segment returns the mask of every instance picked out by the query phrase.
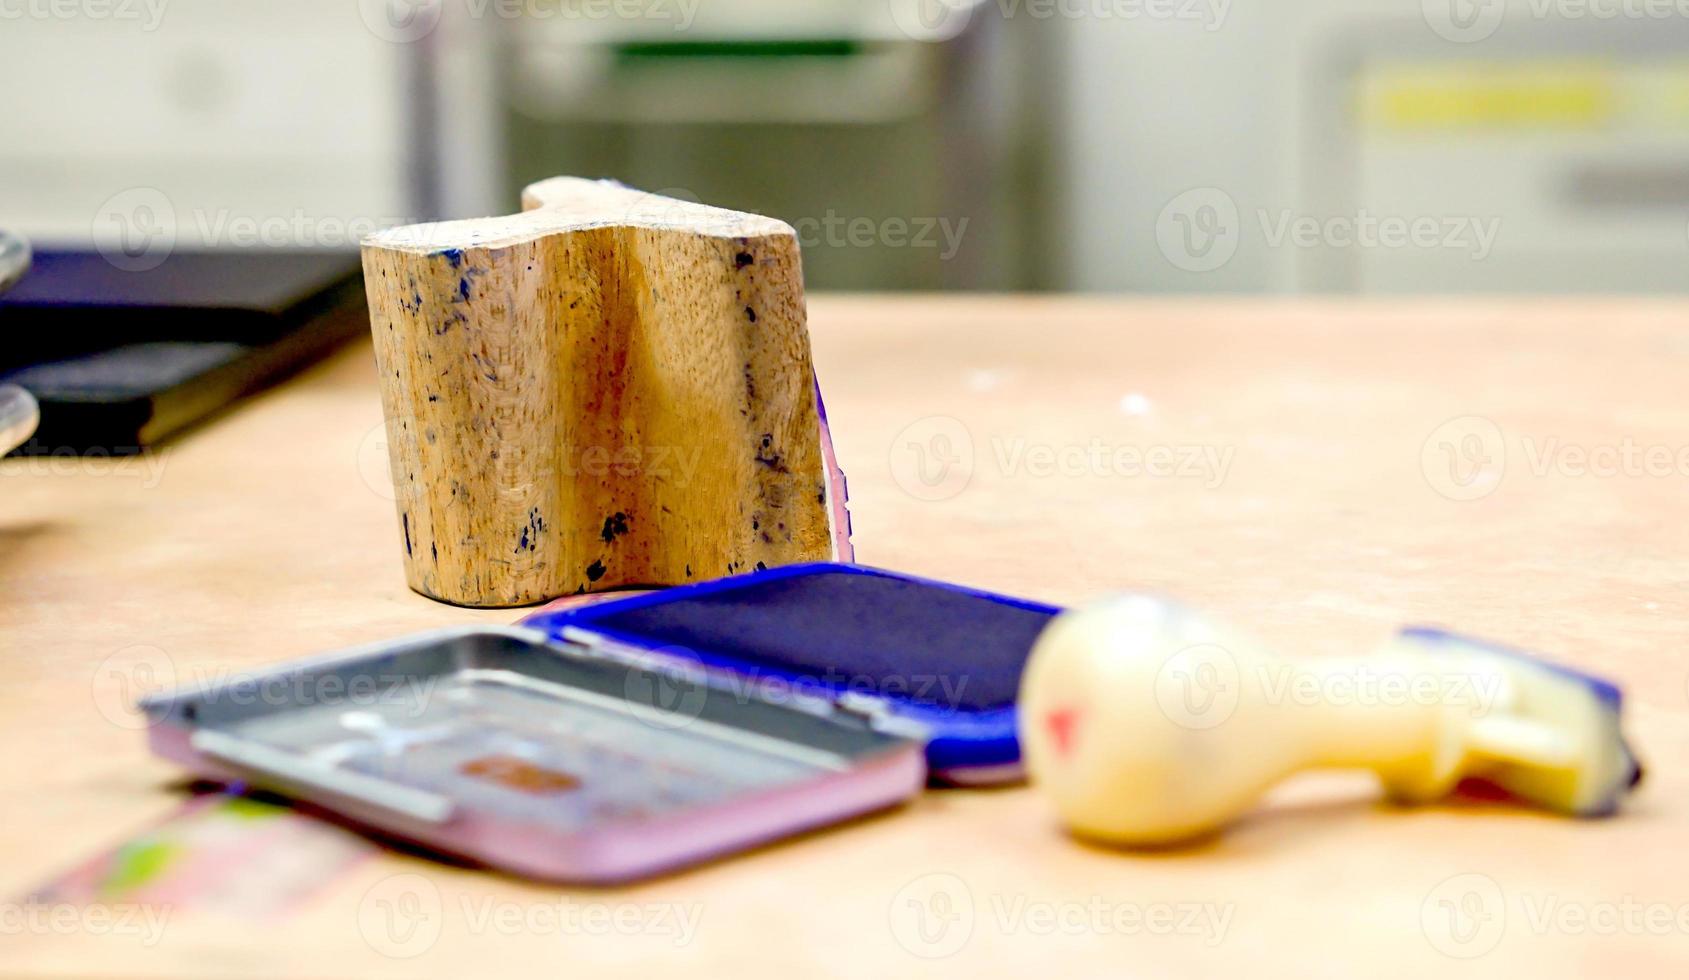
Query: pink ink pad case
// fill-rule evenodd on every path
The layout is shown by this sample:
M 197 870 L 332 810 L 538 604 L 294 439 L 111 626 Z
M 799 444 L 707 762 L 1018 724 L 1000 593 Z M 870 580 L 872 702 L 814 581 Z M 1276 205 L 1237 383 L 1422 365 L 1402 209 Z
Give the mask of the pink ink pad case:
M 850 700 L 775 692 L 641 653 L 569 642 L 536 629 L 460 628 L 355 649 L 151 697 L 144 702 L 152 751 L 204 777 L 256 786 L 307 801 L 377 831 L 521 875 L 560 881 L 610 883 L 656 874 L 904 802 L 922 790 L 927 775 L 922 736 L 853 710 Z

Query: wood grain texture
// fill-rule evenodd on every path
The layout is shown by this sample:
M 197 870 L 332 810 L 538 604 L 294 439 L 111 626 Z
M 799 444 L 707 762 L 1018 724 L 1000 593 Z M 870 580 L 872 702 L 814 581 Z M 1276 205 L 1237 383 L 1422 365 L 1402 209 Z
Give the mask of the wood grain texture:
M 670 585 L 831 556 L 828 492 L 796 237 L 784 223 L 584 180 L 560 178 L 528 187 L 522 215 L 392 229 L 365 240 L 364 260 L 408 582 L 425 595 L 470 607 L 518 606 L 569 594 L 634 585 Z
M 1013 298 L 820 298 L 813 300 L 812 332 L 865 562 L 1063 604 L 1130 586 L 1181 597 L 1284 651 L 1326 656 L 1369 650 L 1404 622 L 1433 622 L 1537 650 L 1622 683 L 1648 779 L 1617 820 L 1578 822 L 1490 807 L 1387 808 L 1368 779 L 1336 774 L 1301 777 L 1235 830 L 1194 850 L 1142 855 L 1083 846 L 1063 835 L 1048 805 L 1030 789 L 931 791 L 907 808 L 630 888 L 560 889 L 388 852 L 327 885 L 292 916 L 260 921 L 180 906 L 158 940 L 75 929 L 0 931 L 0 972 L 12 976 L 217 980 L 263 978 L 854 977 L 1382 977 L 1681 978 L 1689 968 L 1689 849 L 1689 668 L 1681 640 L 1689 620 L 1689 476 L 1538 471 L 1523 444 L 1689 446 L 1689 305 L 1680 301 L 1166 302 Z M 143 461 L 0 460 L 0 745 L 0 876 L 0 895 L 15 897 L 180 805 L 179 770 L 148 757 L 143 733 L 117 711 L 123 696 L 430 628 L 511 622 L 516 612 L 449 608 L 407 590 L 393 558 L 393 518 L 373 360 L 365 348 L 347 352 Z M 1506 471 L 1487 497 L 1451 501 L 1428 481 L 1422 451 L 1450 419 L 1488 417 L 1509 436 Z M 1045 469 L 1034 449 L 1092 444 L 1213 448 L 1233 455 L 1224 476 Z M 966 478 L 941 499 L 909 492 L 909 448 L 941 419 L 962 425 L 972 442 L 949 448 Z M 1448 945 L 1448 907 L 1488 879 L 1502 894 L 1494 945 Z M 384 956 L 365 934 L 418 881 L 415 943 L 408 958 Z M 566 904 L 633 923 L 583 928 L 543 917 Z M 956 905 L 924 905 L 933 946 L 910 945 L 924 898 L 960 883 Z M 1223 931 L 1179 930 L 1184 908 L 1226 917 Z M 1655 917 L 1586 921 L 1629 903 Z M 678 912 L 698 915 L 691 934 L 673 930 Z

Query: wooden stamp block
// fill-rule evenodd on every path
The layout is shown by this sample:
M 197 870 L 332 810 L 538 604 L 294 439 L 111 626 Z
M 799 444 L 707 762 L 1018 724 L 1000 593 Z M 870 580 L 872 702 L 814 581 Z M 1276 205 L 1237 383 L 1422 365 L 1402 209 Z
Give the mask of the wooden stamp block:
M 519 215 L 394 228 L 365 239 L 363 259 L 408 581 L 418 593 L 476 608 L 525 605 L 573 593 L 636 585 L 672 585 L 802 561 L 850 557 L 843 498 L 813 374 L 796 235 L 781 221 L 638 192 L 610 183 L 559 177 L 527 187 Z

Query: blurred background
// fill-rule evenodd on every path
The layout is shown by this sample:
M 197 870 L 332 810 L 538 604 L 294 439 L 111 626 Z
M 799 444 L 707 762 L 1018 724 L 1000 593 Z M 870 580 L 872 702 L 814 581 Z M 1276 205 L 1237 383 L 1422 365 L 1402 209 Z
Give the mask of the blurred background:
M 513 211 L 523 183 L 560 173 L 596 176 L 785 219 L 799 231 L 812 289 L 1250 293 L 1677 292 L 1689 284 L 1689 0 L 567 0 L 0 0 L 0 75 L 10 95 L 0 122 L 0 222 L 47 246 L 90 243 L 125 256 L 202 246 L 350 249 L 362 233 L 397 222 Z

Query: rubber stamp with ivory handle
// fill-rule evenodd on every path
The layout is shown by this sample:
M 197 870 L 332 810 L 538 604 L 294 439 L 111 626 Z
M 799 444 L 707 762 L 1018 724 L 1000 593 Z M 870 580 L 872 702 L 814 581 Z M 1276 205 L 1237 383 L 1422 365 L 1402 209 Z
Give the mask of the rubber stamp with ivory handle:
M 1211 832 L 1247 811 L 1267 789 L 1295 771 L 1321 767 L 1374 769 L 1393 798 L 1408 804 L 1445 798 L 1466 779 L 1483 781 L 1526 803 L 1571 816 L 1610 814 L 1642 774 L 1620 731 L 1620 692 L 1612 684 L 1499 647 L 1436 630 L 1408 629 L 1371 658 L 1278 659 L 1246 637 L 1177 604 L 1149 595 L 1130 595 L 1061 615 L 1039 636 L 1022 680 L 1018 734 L 1029 776 L 1081 836 L 1131 845 L 1169 845 Z
M 408 583 L 424 595 L 470 607 L 514 606 L 622 586 L 680 584 L 797 562 L 851 557 L 841 480 L 834 465 L 811 362 L 798 243 L 792 227 L 777 220 L 644 193 L 612 183 L 558 177 L 526 188 L 521 215 L 392 228 L 364 240 L 363 257 Z

